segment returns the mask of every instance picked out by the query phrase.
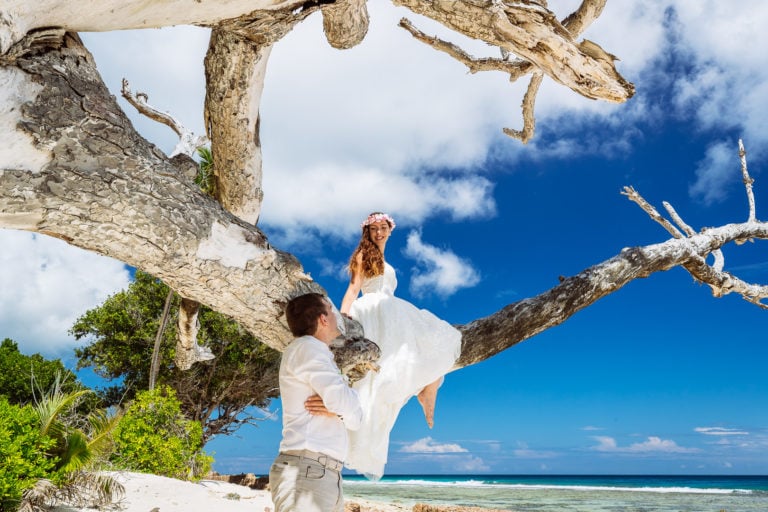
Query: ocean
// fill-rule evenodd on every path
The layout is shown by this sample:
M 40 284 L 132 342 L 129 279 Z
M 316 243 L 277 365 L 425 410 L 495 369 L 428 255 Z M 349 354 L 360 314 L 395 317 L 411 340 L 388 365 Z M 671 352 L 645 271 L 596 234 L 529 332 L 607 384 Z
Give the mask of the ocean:
M 386 476 L 376 483 L 359 476 L 344 475 L 344 491 L 346 499 L 356 497 L 411 506 L 417 503 L 470 506 L 527 512 L 768 512 L 768 476 L 566 476 L 501 475 L 431 476 Z

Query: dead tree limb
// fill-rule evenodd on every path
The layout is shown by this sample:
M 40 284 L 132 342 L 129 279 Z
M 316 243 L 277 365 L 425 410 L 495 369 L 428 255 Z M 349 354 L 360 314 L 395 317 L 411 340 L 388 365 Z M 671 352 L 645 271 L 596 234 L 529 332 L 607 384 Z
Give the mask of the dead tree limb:
M 763 301 L 768 298 L 768 286 L 745 282 L 732 274 L 722 270 L 722 247 L 731 242 L 738 244 L 754 239 L 768 240 L 768 224 L 754 219 L 754 199 L 751 193 L 752 179 L 748 174 L 743 146 L 740 140 L 739 151 L 744 184 L 747 189 L 749 216 L 747 222 L 703 229 L 697 234 L 674 213 L 673 217 L 684 231 L 685 235 L 664 218 L 631 187 L 625 187 L 622 193 L 638 205 L 655 221 L 664 227 L 675 238 L 659 244 L 625 249 L 618 255 L 562 281 L 559 285 L 535 297 L 512 304 L 489 316 L 462 326 L 462 354 L 455 368 L 474 364 L 562 322 L 599 299 L 618 290 L 631 281 L 679 266 L 687 270 L 697 281 L 708 285 L 716 298 L 735 292 L 759 308 L 768 309 Z M 705 261 L 709 254 L 717 255 L 715 265 L 708 265 Z

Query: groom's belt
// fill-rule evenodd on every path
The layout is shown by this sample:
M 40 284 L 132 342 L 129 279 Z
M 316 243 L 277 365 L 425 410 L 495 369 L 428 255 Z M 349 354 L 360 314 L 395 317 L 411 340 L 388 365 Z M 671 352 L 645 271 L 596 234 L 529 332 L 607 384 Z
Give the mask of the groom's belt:
M 280 455 L 294 457 L 310 460 L 319 464 L 325 468 L 336 471 L 341 471 L 343 466 L 343 462 L 339 460 L 321 453 L 304 449 L 306 450 L 289 450 L 280 452 Z

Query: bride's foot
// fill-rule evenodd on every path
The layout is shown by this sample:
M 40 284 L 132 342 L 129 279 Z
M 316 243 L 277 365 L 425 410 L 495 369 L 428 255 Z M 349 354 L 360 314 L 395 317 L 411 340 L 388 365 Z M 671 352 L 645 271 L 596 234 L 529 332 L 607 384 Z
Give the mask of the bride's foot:
M 440 379 L 426 386 L 418 393 L 417 398 L 422 407 L 428 427 L 432 428 L 434 424 L 434 416 L 437 392 L 440 384 Z

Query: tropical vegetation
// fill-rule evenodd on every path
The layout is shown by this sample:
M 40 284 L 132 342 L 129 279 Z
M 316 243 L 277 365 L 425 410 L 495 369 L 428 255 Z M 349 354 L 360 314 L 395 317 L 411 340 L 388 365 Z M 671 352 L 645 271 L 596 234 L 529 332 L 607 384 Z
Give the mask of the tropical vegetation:
M 181 479 L 197 479 L 209 473 L 213 459 L 203 451 L 202 430 L 199 422 L 188 420 L 181 411 L 180 404 L 173 390 L 164 385 L 151 391 L 139 392 L 115 431 L 115 449 L 111 459 L 121 468 Z
M 205 307 L 201 307 L 198 315 L 199 323 L 198 341 L 209 347 L 215 356 L 213 360 L 196 363 L 190 370 L 180 370 L 174 363 L 177 330 L 176 322 L 169 322 L 163 334 L 159 352 L 160 366 L 156 384 L 173 388 L 186 417 L 202 423 L 204 443 L 215 435 L 231 434 L 244 424 L 255 424 L 264 416 L 253 408 L 265 408 L 270 399 L 278 395 L 277 375 L 279 367 L 279 353 L 263 344 L 234 321 Z M 91 367 L 96 374 L 116 384 L 100 391 L 106 404 L 113 405 L 132 399 L 140 392 L 149 388 L 150 366 L 155 340 L 169 288 L 159 280 L 146 273 L 138 271 L 128 289 L 112 296 L 99 306 L 86 312 L 75 323 L 70 332 L 78 339 L 89 340 L 88 344 L 76 350 L 79 368 Z M 171 315 L 177 315 L 180 300 L 177 295 L 172 302 Z

